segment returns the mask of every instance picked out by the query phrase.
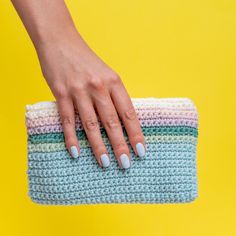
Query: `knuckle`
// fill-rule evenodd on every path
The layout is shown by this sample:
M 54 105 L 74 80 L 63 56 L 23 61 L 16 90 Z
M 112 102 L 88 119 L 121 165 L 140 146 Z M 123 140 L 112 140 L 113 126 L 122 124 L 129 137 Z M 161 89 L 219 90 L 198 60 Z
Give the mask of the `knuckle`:
M 113 115 L 108 116 L 108 118 L 105 122 L 105 125 L 106 129 L 113 129 L 119 127 L 119 122 L 118 118 L 115 114 Z
M 136 112 L 134 108 L 132 107 L 130 108 L 124 112 L 124 118 L 129 120 L 133 120 L 137 118 Z
M 94 117 L 91 117 L 87 118 L 84 122 L 84 126 L 87 131 L 93 131 L 98 129 L 98 122 L 96 118 Z
M 61 118 L 61 122 L 63 126 L 73 125 L 71 124 L 73 124 L 73 120 L 72 117 L 65 116 Z
M 113 72 L 110 77 L 110 82 L 114 85 L 120 84 L 121 82 L 121 81 L 120 77 L 117 73 Z
M 56 88 L 55 86 L 54 93 L 55 97 L 58 99 L 63 99 L 68 97 L 69 95 L 68 91 L 67 90 L 64 86 L 57 86 Z
M 127 147 L 127 145 L 125 141 L 123 140 L 122 142 L 122 140 L 118 142 L 113 145 L 113 149 L 116 151 L 122 149 L 126 149 Z
M 93 89 L 99 91 L 103 91 L 105 88 L 105 84 L 103 80 L 98 78 L 90 78 L 89 82 L 89 86 Z
M 81 94 L 85 89 L 83 84 L 82 86 L 82 83 L 73 83 L 70 87 L 71 92 L 74 96 L 75 95 Z

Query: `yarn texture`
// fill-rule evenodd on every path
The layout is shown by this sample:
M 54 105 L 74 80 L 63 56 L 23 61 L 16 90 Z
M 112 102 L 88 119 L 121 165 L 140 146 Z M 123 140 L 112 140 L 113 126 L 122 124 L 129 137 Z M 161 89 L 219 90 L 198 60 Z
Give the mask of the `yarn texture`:
M 192 201 L 198 196 L 196 161 L 196 148 L 198 136 L 198 113 L 194 104 L 189 98 L 148 98 L 131 98 L 144 135 L 147 149 L 145 156 L 141 159 L 134 154 L 128 139 L 124 126 L 121 122 L 125 138 L 128 144 L 131 156 L 131 167 L 126 170 L 121 170 L 114 155 L 105 130 L 98 118 L 101 133 L 111 159 L 111 165 L 105 170 L 98 165 L 87 138 L 78 115 L 76 113 L 76 131 L 80 147 L 80 158 L 74 159 L 70 156 L 66 148 L 61 122 L 56 101 L 42 102 L 26 106 L 26 123 L 28 138 L 28 168 L 27 172 L 28 176 L 29 196 L 35 203 L 54 205 L 65 205 L 111 203 L 183 203 Z

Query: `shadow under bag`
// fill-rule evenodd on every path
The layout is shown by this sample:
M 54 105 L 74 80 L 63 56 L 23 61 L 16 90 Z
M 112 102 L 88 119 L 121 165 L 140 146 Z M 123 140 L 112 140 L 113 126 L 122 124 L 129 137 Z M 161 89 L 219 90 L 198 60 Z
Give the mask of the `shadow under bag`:
M 125 138 L 128 144 L 131 156 L 131 167 L 126 170 L 120 169 L 114 155 L 105 130 L 98 118 L 102 136 L 112 162 L 108 168 L 104 169 L 98 165 L 77 114 L 76 115 L 76 129 L 80 147 L 80 157 L 76 159 L 71 158 L 66 148 L 59 115 L 56 102 L 42 102 L 26 106 L 26 122 L 28 138 L 28 169 L 29 195 L 33 201 L 41 204 L 58 205 L 65 205 L 111 203 L 183 203 L 193 201 L 197 196 L 196 148 L 198 135 L 198 114 L 195 106 L 189 98 L 132 98 L 132 102 L 141 125 L 146 143 L 146 155 L 141 159 L 135 156 L 122 123 Z

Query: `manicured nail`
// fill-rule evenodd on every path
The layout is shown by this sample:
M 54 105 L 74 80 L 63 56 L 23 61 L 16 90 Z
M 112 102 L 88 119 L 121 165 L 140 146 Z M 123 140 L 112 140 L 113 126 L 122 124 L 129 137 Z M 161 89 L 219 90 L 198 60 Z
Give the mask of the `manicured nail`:
M 124 169 L 128 169 L 129 168 L 131 164 L 129 158 L 126 154 L 122 154 L 120 157 L 120 161 L 122 166 Z
M 139 157 L 143 157 L 145 154 L 145 149 L 143 144 L 141 143 L 137 143 L 136 146 L 137 153 Z
M 110 165 L 110 160 L 107 154 L 102 154 L 100 158 L 102 163 L 102 166 L 106 168 L 107 167 Z
M 79 156 L 78 150 L 76 146 L 71 146 L 70 150 L 71 152 L 72 157 L 74 158 L 78 158 Z

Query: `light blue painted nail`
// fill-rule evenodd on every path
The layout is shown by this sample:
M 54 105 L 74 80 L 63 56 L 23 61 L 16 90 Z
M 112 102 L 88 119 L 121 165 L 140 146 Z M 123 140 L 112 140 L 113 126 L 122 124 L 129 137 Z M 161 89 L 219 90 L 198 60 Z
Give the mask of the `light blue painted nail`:
M 131 164 L 129 158 L 126 154 L 122 154 L 120 157 L 120 161 L 123 168 L 126 169 L 130 168 Z
M 70 150 L 71 152 L 72 157 L 74 158 L 78 158 L 79 156 L 78 150 L 76 146 L 71 146 Z
M 103 166 L 104 167 L 106 168 L 107 167 L 110 165 L 110 160 L 107 154 L 102 154 L 100 158 Z
M 137 143 L 136 146 L 137 153 L 139 157 L 143 157 L 144 156 L 146 151 L 145 150 L 144 145 L 141 143 Z

